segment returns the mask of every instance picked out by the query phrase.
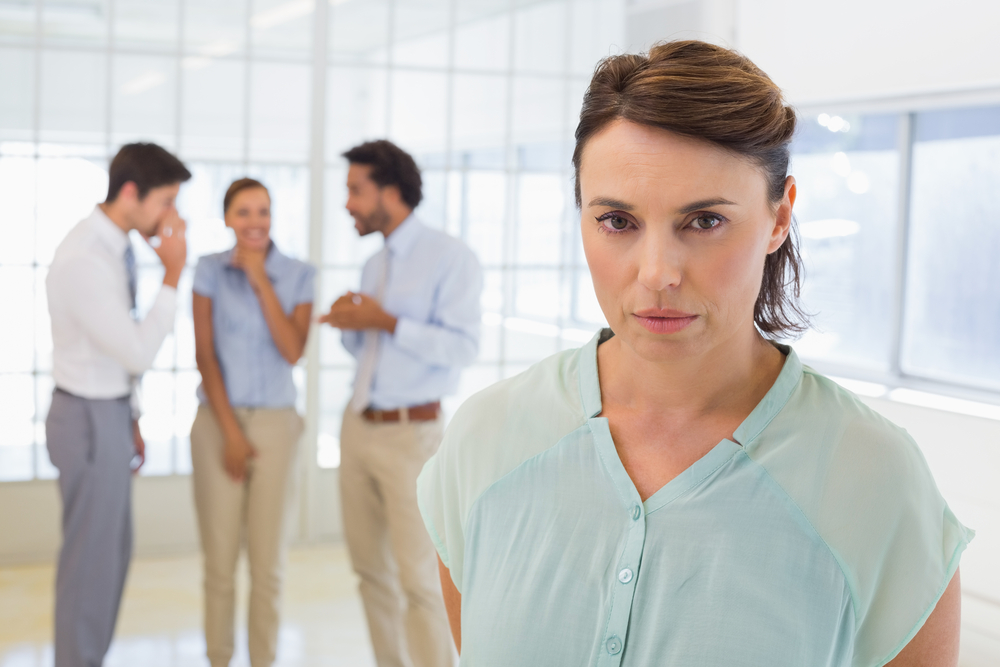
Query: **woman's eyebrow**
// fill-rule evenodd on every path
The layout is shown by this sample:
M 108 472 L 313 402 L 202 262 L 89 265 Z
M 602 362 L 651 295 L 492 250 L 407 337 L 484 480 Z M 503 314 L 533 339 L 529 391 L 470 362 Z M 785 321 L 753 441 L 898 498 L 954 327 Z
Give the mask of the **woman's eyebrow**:
M 678 214 L 686 214 L 694 212 L 698 210 L 716 206 L 731 205 L 737 205 L 736 203 L 722 198 L 711 198 L 690 203 L 682 208 L 678 209 Z
M 627 211 L 633 210 L 633 206 L 623 201 L 602 197 L 595 197 L 588 205 L 589 207 L 600 206 L 612 208 Z

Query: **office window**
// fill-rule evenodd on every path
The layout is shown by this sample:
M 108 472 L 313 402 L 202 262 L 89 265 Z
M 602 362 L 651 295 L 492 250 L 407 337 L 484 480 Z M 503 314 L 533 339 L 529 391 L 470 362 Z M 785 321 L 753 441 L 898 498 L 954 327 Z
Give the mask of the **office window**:
M 802 118 L 793 146 L 792 172 L 799 184 L 796 211 L 806 271 L 802 303 L 814 316 L 814 328 L 795 344 L 801 355 L 822 370 L 898 387 L 918 383 L 924 391 L 933 386 L 945 394 L 958 392 L 995 403 L 1000 385 L 1000 298 L 996 289 L 1000 276 L 995 259 L 1000 251 L 1000 229 L 993 221 L 1000 202 L 994 183 L 1000 176 L 1000 107 L 987 106 L 874 115 L 825 113 Z
M 896 246 L 899 176 L 898 117 L 894 115 L 851 115 L 846 117 L 825 115 L 802 118 L 793 146 L 791 173 L 796 179 L 798 197 L 794 207 L 805 268 L 802 302 L 807 311 L 814 314 L 813 327 L 796 345 L 804 357 L 818 357 L 838 363 L 888 370 L 893 334 L 891 316 L 896 271 L 893 259 Z
M 189 432 L 197 408 L 191 292 L 194 265 L 200 256 L 230 247 L 233 239 L 222 221 L 221 200 L 226 187 L 235 178 L 249 174 L 262 180 L 272 192 L 274 242 L 287 254 L 306 259 L 309 248 L 309 121 L 311 69 L 300 60 L 311 58 L 311 23 L 300 2 L 291 13 L 285 3 L 260 0 L 169 0 L 152 4 L 126 0 L 79 2 L 43 3 L 40 21 L 33 2 L 27 11 L 5 10 L 0 20 L 0 82 L 7 93 L 0 98 L 0 215 L 6 235 L 0 250 L 0 305 L 8 315 L 0 326 L 0 481 L 55 477 L 45 446 L 44 423 L 52 390 L 52 345 L 44 279 L 55 249 L 71 227 L 88 215 L 107 194 L 107 163 L 122 143 L 151 140 L 177 152 L 194 176 L 181 190 L 178 206 L 189 225 L 188 265 L 181 279 L 176 324 L 141 383 L 144 409 L 141 424 L 147 447 L 146 475 L 183 474 L 190 471 Z M 149 308 L 162 281 L 162 269 L 152 250 L 135 237 L 139 277 L 137 300 L 140 314 Z M 304 395 L 304 367 L 294 375 Z
M 995 218 L 1000 207 L 1000 192 L 995 185 L 1000 181 L 1000 107 L 922 112 L 915 115 L 907 274 L 902 370 L 913 375 L 1000 391 L 1000 289 L 1000 226 Z

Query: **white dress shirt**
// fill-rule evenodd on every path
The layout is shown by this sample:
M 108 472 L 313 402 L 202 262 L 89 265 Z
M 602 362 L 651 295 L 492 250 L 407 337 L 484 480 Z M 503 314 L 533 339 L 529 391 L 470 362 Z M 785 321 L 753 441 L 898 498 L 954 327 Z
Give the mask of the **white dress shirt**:
M 453 393 L 457 388 L 461 369 L 473 362 L 478 353 L 481 317 L 480 298 L 483 286 L 482 270 L 473 252 L 460 240 L 425 226 L 412 214 L 388 236 L 385 247 L 366 262 L 362 274 L 360 291 L 374 297 L 378 295 L 381 279 L 385 275 L 382 303 L 384 309 L 397 318 L 395 333 L 379 332 L 377 354 L 368 404 L 377 409 L 392 409 L 424 404 Z M 341 338 L 346 349 L 359 360 L 364 360 L 366 341 L 363 331 L 344 330 Z
M 120 398 L 132 393 L 132 378 L 148 370 L 166 336 L 173 328 L 177 297 L 175 288 L 163 286 L 143 321 L 132 320 L 129 280 L 124 257 L 130 242 L 128 235 L 107 217 L 98 206 L 94 212 L 75 226 L 57 248 L 46 282 L 53 341 L 53 375 L 56 386 L 74 395 L 94 399 Z

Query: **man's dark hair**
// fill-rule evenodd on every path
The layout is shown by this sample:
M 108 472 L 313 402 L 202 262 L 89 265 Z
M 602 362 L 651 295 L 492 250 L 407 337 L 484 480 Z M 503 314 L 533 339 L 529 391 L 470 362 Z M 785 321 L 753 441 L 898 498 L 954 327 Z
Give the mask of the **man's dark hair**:
M 415 209 L 422 199 L 422 181 L 420 172 L 413 158 L 406 152 L 388 140 L 376 140 L 361 144 L 345 152 L 343 156 L 352 164 L 368 165 L 372 167 L 370 177 L 379 187 L 396 186 L 400 192 L 401 198 L 411 209 Z
M 109 185 L 106 203 L 111 203 L 116 199 L 125 183 L 132 182 L 136 184 L 139 198 L 144 198 L 153 188 L 184 182 L 191 178 L 191 174 L 180 160 L 160 146 L 150 143 L 134 143 L 123 146 L 111 162 L 109 169 Z

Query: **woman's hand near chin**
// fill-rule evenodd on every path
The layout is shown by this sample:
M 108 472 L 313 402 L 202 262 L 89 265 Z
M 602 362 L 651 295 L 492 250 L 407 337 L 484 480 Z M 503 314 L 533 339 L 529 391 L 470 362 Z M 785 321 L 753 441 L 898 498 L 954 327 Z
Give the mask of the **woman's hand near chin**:
M 256 292 L 261 287 L 268 278 L 265 268 L 265 262 L 267 254 L 267 250 L 253 250 L 237 245 L 234 249 L 231 262 L 233 266 L 244 271 L 252 287 Z

